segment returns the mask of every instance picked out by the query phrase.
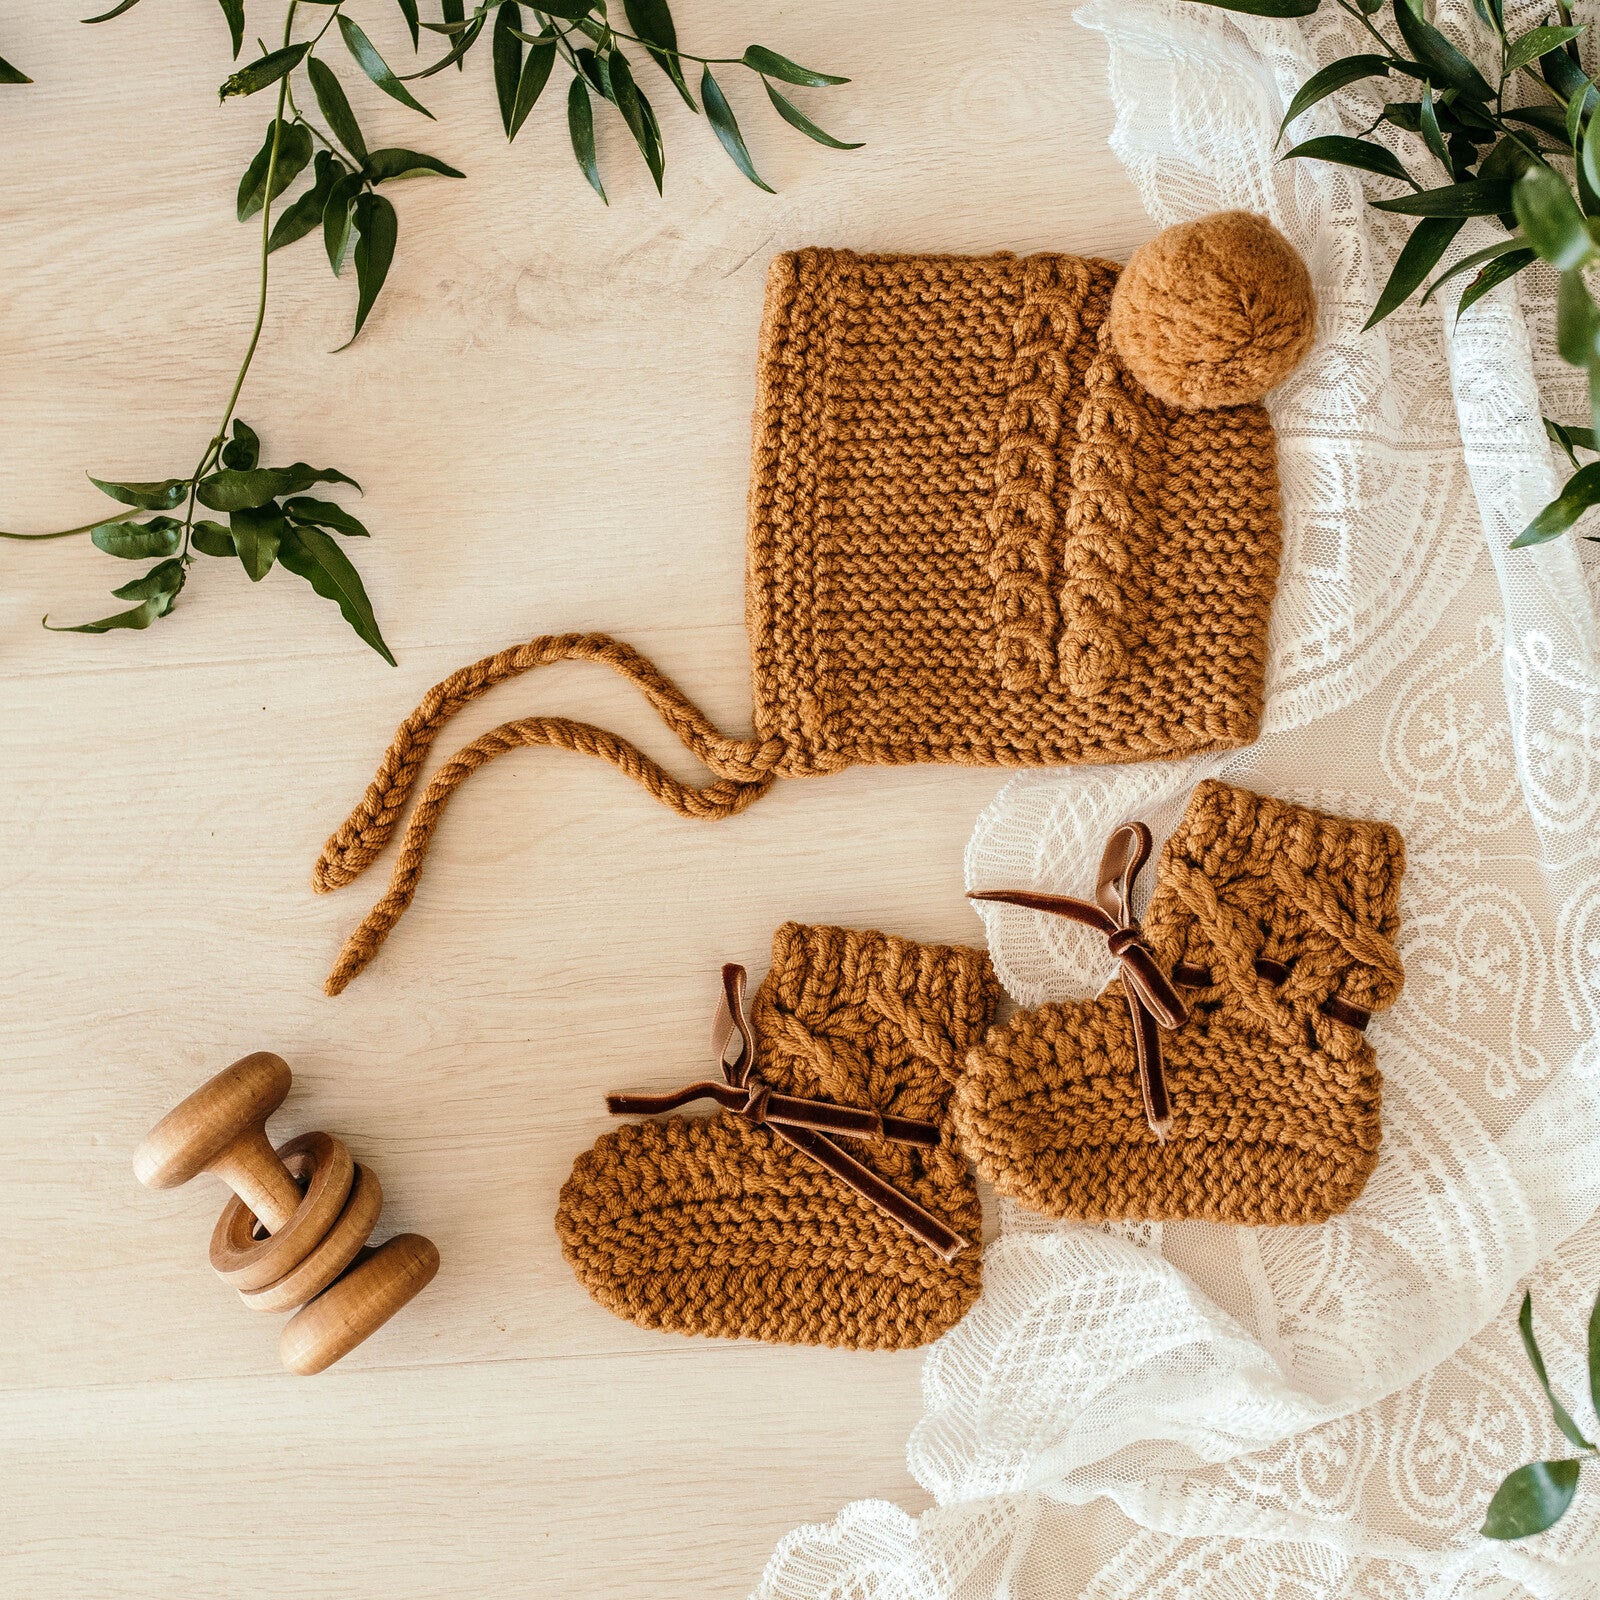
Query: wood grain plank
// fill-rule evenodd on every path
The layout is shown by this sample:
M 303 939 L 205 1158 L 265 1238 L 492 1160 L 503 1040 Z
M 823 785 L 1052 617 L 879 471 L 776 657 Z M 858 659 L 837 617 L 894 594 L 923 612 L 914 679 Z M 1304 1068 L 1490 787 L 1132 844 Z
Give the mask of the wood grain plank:
M 320 978 L 387 871 L 323 899 L 307 883 L 319 843 L 361 791 L 394 724 L 438 676 L 534 632 L 606 629 L 645 649 L 731 732 L 750 726 L 742 563 L 756 328 L 770 255 L 806 243 L 903 250 L 1075 249 L 1121 257 L 1151 229 L 1112 157 L 1100 42 L 1055 8 L 680 3 L 684 44 L 735 54 L 750 36 L 857 80 L 806 104 L 861 152 L 832 155 L 780 125 L 734 77 L 727 82 L 774 198 L 743 183 L 703 125 L 647 74 L 668 144 L 665 201 L 622 141 L 602 133 L 610 208 L 588 194 L 565 146 L 554 98 L 506 148 L 483 61 L 427 81 L 428 124 L 346 75 L 370 139 L 436 152 L 469 176 L 404 185 L 395 272 L 363 339 L 342 355 L 354 287 L 333 282 L 311 241 L 277 257 L 267 335 L 241 404 L 275 458 L 329 461 L 361 478 L 372 540 L 354 550 L 401 666 L 385 667 L 296 579 L 207 564 L 174 615 L 144 636 L 56 637 L 37 621 L 100 615 L 131 570 L 81 545 L 0 546 L 0 1118 L 10 1136 L 0 1192 L 0 1434 L 7 1583 L 40 1598 L 278 1593 L 286 1570 L 352 1596 L 704 1596 L 748 1589 L 778 1535 L 863 1493 L 922 1504 L 901 1463 L 919 1409 L 918 1358 L 775 1350 L 643 1334 L 594 1307 L 562 1264 L 550 1220 L 571 1159 L 605 1126 L 604 1090 L 675 1083 L 697 1068 L 720 961 L 764 969 L 772 928 L 788 916 L 975 941 L 980 927 L 961 898 L 961 848 L 1001 775 L 922 768 L 783 785 L 742 819 L 691 825 L 604 768 L 560 752 L 519 752 L 475 777 L 451 806 L 418 901 L 371 972 L 333 1002 Z M 184 473 L 218 417 L 253 307 L 254 233 L 233 221 L 233 189 L 269 115 L 264 100 L 217 105 L 227 34 L 214 0 L 162 0 L 91 30 L 54 2 L 23 0 L 0 21 L 0 51 L 37 81 L 0 92 L 0 526 L 42 531 L 104 508 L 83 477 Z M 141 1191 L 128 1164 L 142 1132 L 202 1077 L 257 1046 L 285 1054 L 297 1083 L 274 1131 L 333 1130 L 382 1175 L 386 1232 L 415 1227 L 440 1243 L 441 1277 L 379 1337 L 321 1379 L 291 1380 L 275 1364 L 276 1318 L 246 1314 L 204 1265 L 220 1190 Z M 505 687 L 464 715 L 446 744 L 533 710 L 583 715 L 632 737 L 686 779 L 695 768 L 625 688 L 575 666 Z M 358 8 L 385 50 L 401 41 L 397 7 Z M 250 29 L 277 28 L 281 7 L 250 0 Z

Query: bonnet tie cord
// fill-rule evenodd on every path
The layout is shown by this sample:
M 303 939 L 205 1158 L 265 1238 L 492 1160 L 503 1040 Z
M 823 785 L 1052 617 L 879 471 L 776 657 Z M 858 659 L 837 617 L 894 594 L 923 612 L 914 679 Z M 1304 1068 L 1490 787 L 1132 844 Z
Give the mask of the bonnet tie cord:
M 430 841 L 451 795 L 475 770 L 505 751 L 525 747 L 553 746 L 603 758 L 681 815 L 715 820 L 739 813 L 771 787 L 784 748 L 781 739 L 729 739 L 641 653 L 603 633 L 543 636 L 474 663 L 436 684 L 397 731 L 361 801 L 327 841 L 312 873 L 313 889 L 324 894 L 352 882 L 375 861 L 393 834 L 434 741 L 453 715 L 494 686 L 540 666 L 571 660 L 604 664 L 636 686 L 685 748 L 715 774 L 715 782 L 699 787 L 680 782 L 630 741 L 591 724 L 563 717 L 535 717 L 504 723 L 462 748 L 434 774 L 416 804 L 405 831 L 389 889 L 350 936 L 324 986 L 335 996 L 370 962 L 413 898 Z

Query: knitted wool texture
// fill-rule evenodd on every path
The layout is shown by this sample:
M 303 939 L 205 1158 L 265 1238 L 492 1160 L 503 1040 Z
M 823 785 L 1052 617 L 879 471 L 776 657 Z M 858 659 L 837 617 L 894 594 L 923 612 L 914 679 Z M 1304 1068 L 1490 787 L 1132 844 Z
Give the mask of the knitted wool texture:
M 933 1149 L 854 1139 L 838 1141 L 855 1157 L 972 1242 L 949 1264 L 837 1178 L 763 1126 L 721 1111 L 708 1118 L 670 1117 L 616 1127 L 579 1158 L 561 1192 L 556 1224 L 564 1255 L 587 1291 L 605 1308 L 645 1328 L 783 1343 L 894 1349 L 923 1345 L 955 1324 L 978 1296 L 981 1270 L 981 1206 L 968 1164 L 946 1138 Z M 983 951 L 922 945 L 876 933 L 790 923 L 775 932 L 771 971 L 754 996 L 751 1013 L 761 1080 L 776 1091 L 877 1109 L 888 1114 L 943 1124 L 959 1060 L 980 1040 L 997 1004 L 998 986 Z
M 516 747 L 556 746 L 602 757 L 685 816 L 722 819 L 746 808 L 779 778 L 830 774 L 853 764 L 933 762 L 1021 767 L 1185 756 L 1253 741 L 1261 716 L 1268 623 L 1281 546 L 1274 432 L 1258 400 L 1310 344 L 1315 308 L 1303 266 L 1267 223 L 1230 212 L 1186 226 L 1177 247 L 1154 241 L 1130 268 L 1130 292 L 1110 314 L 1120 269 L 1108 261 L 1055 254 L 977 257 L 874 255 L 810 248 L 772 261 L 759 346 L 745 596 L 754 678 L 754 736 L 728 737 L 642 655 L 605 634 L 547 635 L 480 660 L 439 683 L 400 727 L 363 799 L 329 839 L 312 877 L 319 892 L 342 886 L 373 863 L 398 824 L 432 743 L 455 712 L 502 681 L 561 660 L 599 661 L 631 680 L 713 778 L 685 784 L 617 734 L 561 716 L 533 715 L 503 724 L 464 747 L 430 781 L 407 828 L 390 889 L 351 937 L 326 986 L 337 994 L 371 958 L 411 900 L 434 829 L 453 791 L 483 764 Z M 1183 409 L 1149 392 L 1128 366 L 1162 386 L 1180 369 Z
M 1382 1081 L 1372 1045 L 1359 1030 L 1319 1009 L 1333 996 L 1369 1012 L 1387 1008 L 1400 992 L 1404 973 L 1394 947 L 1404 852 L 1401 836 L 1387 824 L 1342 819 L 1209 780 L 1196 789 L 1181 825 L 1164 847 L 1143 929 L 1164 970 L 1182 962 L 1210 970 L 1210 987 L 1182 989 L 1190 1020 L 1161 1038 L 1174 1119 L 1168 1143 L 1159 1143 L 1146 1123 L 1137 1077 L 1132 1029 L 1119 979 L 1094 1001 L 1041 1006 L 994 1030 L 969 1057 L 951 1109 L 961 1144 L 1000 1191 L 1050 1215 L 1086 1219 L 1202 1219 L 1241 1224 L 1313 1224 L 1343 1210 L 1358 1197 L 1378 1157 Z M 1289 967 L 1279 985 L 1255 971 L 1258 958 Z

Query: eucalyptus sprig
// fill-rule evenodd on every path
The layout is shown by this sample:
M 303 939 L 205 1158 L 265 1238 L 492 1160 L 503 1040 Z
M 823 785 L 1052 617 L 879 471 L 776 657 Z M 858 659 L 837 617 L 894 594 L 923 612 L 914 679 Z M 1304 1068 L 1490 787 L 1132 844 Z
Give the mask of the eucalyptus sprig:
M 1574 448 L 1593 451 L 1600 424 L 1600 314 L 1584 276 L 1600 258 L 1600 134 L 1594 116 L 1600 92 L 1581 64 L 1577 42 L 1589 29 L 1574 23 L 1565 0 L 1555 0 L 1552 20 L 1513 37 L 1507 32 L 1503 0 L 1473 0 L 1488 68 L 1459 49 L 1424 14 L 1424 0 L 1331 0 L 1369 35 L 1377 49 L 1338 59 L 1314 74 L 1293 96 L 1279 134 L 1315 104 L 1358 83 L 1378 80 L 1386 101 L 1359 137 L 1319 136 L 1289 148 L 1284 158 L 1322 159 L 1399 182 L 1411 192 L 1369 203 L 1376 209 L 1416 220 L 1365 327 L 1373 327 L 1416 293 L 1425 304 L 1447 283 L 1477 269 L 1459 297 L 1458 318 L 1489 292 L 1542 258 L 1560 270 L 1556 339 L 1561 356 L 1587 373 L 1591 414 L 1589 427 L 1547 424 L 1575 468 L 1560 492 L 1511 543 L 1515 549 L 1542 543 L 1568 532 L 1586 510 L 1600 503 L 1600 461 L 1580 466 Z M 1439 264 L 1469 218 L 1494 222 L 1506 235 L 1439 272 Z M 1324 0 L 1199 0 L 1236 12 L 1284 18 L 1313 15 Z M 1426 186 L 1393 151 L 1368 136 L 1384 123 L 1417 141 L 1414 163 L 1430 177 Z M 1419 97 L 1387 99 L 1390 83 L 1415 89 Z
M 335 602 L 361 639 L 392 663 L 360 578 L 332 534 L 365 536 L 367 530 L 339 505 L 303 495 L 315 482 L 354 482 L 334 469 L 260 467 L 258 436 L 234 415 L 264 328 L 272 254 L 317 232 L 335 277 L 353 262 L 357 300 L 350 344 L 361 332 L 387 279 L 400 235 L 398 212 L 382 189 L 400 180 L 429 175 L 460 179 L 464 174 L 436 157 L 405 148 L 371 148 L 342 80 L 319 51 L 334 38 L 365 78 L 391 99 L 433 120 L 408 86 L 464 61 L 486 31 L 491 35 L 492 79 L 506 136 L 515 140 L 561 61 L 569 71 L 565 123 L 580 173 L 603 201 L 594 125 L 594 95 L 615 109 L 661 193 L 665 166 L 659 122 L 622 46 L 636 44 L 654 61 L 692 112 L 703 114 L 743 176 L 767 192 L 713 66 L 738 66 L 757 76 L 779 117 L 814 141 L 839 150 L 860 147 L 827 134 L 774 84 L 825 87 L 849 81 L 802 66 L 765 46 L 751 45 L 738 57 L 704 57 L 680 50 L 668 0 L 623 0 L 626 29 L 611 21 L 605 0 L 560 0 L 526 8 L 511 0 L 441 0 L 439 21 L 423 21 L 416 0 L 395 0 L 417 53 L 424 32 L 443 37 L 442 54 L 414 71 L 398 74 L 351 14 L 359 0 L 288 0 L 280 44 L 230 73 L 218 91 L 224 102 L 275 90 L 276 109 L 238 185 L 236 208 L 241 223 L 260 216 L 259 294 L 255 322 L 221 420 L 190 474 L 147 483 L 90 479 L 119 504 L 155 514 L 139 521 L 117 515 L 45 535 L 0 532 L 0 539 L 48 540 L 87 535 L 98 548 L 121 559 L 158 559 L 156 565 L 112 592 L 131 608 L 63 631 L 92 633 L 145 628 L 171 612 L 197 556 L 236 556 L 254 583 L 280 564 Z M 246 34 L 245 0 L 218 0 L 237 62 Z M 295 37 L 300 8 L 325 14 L 308 38 Z M 85 22 L 103 24 L 132 10 L 140 0 L 123 0 Z M 698 103 L 684 70 L 691 61 L 701 67 Z M 0 60 L 0 82 L 30 81 Z M 198 507 L 227 514 L 228 526 L 198 516 Z M 273 206 L 307 179 L 273 222 Z
M 1480 1533 L 1496 1540 L 1518 1539 L 1549 1529 L 1563 1516 L 1575 1497 L 1583 1456 L 1529 1463 L 1509 1474 L 1492 1497 Z M 1525 1294 L 1518 1319 L 1522 1344 L 1535 1375 L 1551 1407 L 1556 1426 L 1568 1441 L 1591 1457 L 1600 1455 L 1600 1449 L 1580 1431 L 1573 1417 L 1553 1391 L 1542 1354 L 1533 1331 L 1531 1294 Z M 1593 1408 L 1600 1419 L 1600 1296 L 1596 1300 L 1587 1328 L 1587 1359 L 1590 1397 Z

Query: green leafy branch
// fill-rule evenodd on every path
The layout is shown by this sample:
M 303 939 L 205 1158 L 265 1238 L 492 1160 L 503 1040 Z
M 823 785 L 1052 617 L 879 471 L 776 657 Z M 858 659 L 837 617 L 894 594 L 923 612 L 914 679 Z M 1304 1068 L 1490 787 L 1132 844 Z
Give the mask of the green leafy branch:
M 1492 1498 L 1480 1533 L 1501 1541 L 1525 1537 L 1549 1529 L 1564 1515 L 1577 1492 L 1582 1456 L 1530 1463 L 1508 1474 Z M 1522 1342 L 1529 1361 L 1551 1408 L 1556 1427 L 1571 1444 L 1592 1457 L 1600 1452 L 1595 1444 L 1583 1435 L 1572 1416 L 1552 1390 L 1542 1353 L 1533 1333 L 1531 1295 L 1525 1293 L 1518 1320 Z M 1600 1297 L 1596 1299 L 1587 1327 L 1588 1374 L 1591 1404 L 1600 1419 Z
M 263 333 L 272 254 L 316 232 L 335 276 L 353 262 L 357 301 L 350 343 L 360 335 L 388 278 L 398 242 L 399 216 L 383 187 L 418 176 L 464 176 L 434 156 L 403 148 L 371 148 L 339 75 L 317 51 L 334 31 L 348 56 L 375 88 L 419 115 L 433 117 L 408 86 L 463 62 L 486 30 L 490 32 L 494 87 L 506 136 L 514 140 L 548 84 L 558 59 L 568 67 L 567 130 L 581 174 L 604 200 L 596 150 L 593 95 L 616 110 L 661 192 L 665 165 L 659 123 L 621 45 L 636 44 L 654 61 L 692 111 L 701 112 L 737 168 L 766 191 L 712 66 L 738 65 L 758 77 L 779 117 L 814 141 L 836 149 L 858 148 L 823 131 L 774 84 L 825 87 L 849 81 L 802 66 L 763 46 L 751 45 L 738 58 L 704 57 L 680 50 L 668 0 L 622 0 L 628 28 L 612 23 L 604 0 L 562 0 L 527 9 L 537 32 L 529 32 L 517 0 L 483 0 L 468 14 L 464 0 L 440 0 L 440 21 L 422 21 L 416 0 L 396 0 L 416 53 L 424 32 L 442 36 L 447 46 L 437 60 L 399 74 L 345 8 L 354 0 L 289 0 L 280 45 L 235 70 L 219 88 L 223 102 L 276 89 L 276 110 L 237 187 L 238 220 L 261 219 L 259 290 L 255 322 L 219 425 L 188 476 L 138 484 L 90 478 L 118 504 L 155 514 L 141 521 L 117 515 L 44 535 L 0 532 L 4 540 L 50 540 L 87 535 L 98 549 L 125 560 L 158 558 L 156 565 L 112 592 L 131 608 L 63 631 L 93 633 L 146 628 L 171 612 L 197 556 L 235 556 L 255 583 L 279 564 L 337 603 L 358 636 L 392 663 L 360 578 L 332 535 L 365 535 L 367 530 L 336 503 L 304 497 L 312 483 L 354 481 L 334 469 L 260 467 L 258 436 L 234 415 Z M 245 0 L 219 0 L 237 62 L 246 33 Z M 301 6 L 327 13 L 311 38 L 294 37 Z M 132 10 L 140 0 L 124 0 L 85 22 L 101 24 Z M 684 72 L 689 61 L 701 67 L 698 103 Z M 0 60 L 0 82 L 29 82 Z M 198 516 L 200 507 L 228 515 L 228 526 Z M 274 223 L 272 207 L 290 196 Z M 322 126 L 305 113 L 314 103 Z
M 1555 20 L 1510 37 L 1501 0 L 1472 0 L 1495 65 L 1488 74 L 1426 18 L 1422 0 L 1331 0 L 1358 23 L 1379 49 L 1335 60 L 1302 84 L 1289 106 L 1279 133 L 1321 100 L 1361 82 L 1413 86 L 1419 98 L 1390 98 L 1359 136 L 1314 136 L 1286 151 L 1285 159 L 1320 159 L 1399 182 L 1411 192 L 1369 203 L 1378 210 L 1416 220 L 1365 327 L 1375 326 L 1415 294 L 1425 304 L 1446 284 L 1474 271 L 1458 299 L 1458 319 L 1489 292 L 1542 258 L 1560 270 L 1557 339 L 1561 356 L 1588 374 L 1590 426 L 1547 425 L 1575 468 L 1560 492 L 1512 542 L 1512 549 L 1539 544 L 1564 534 L 1600 499 L 1600 461 L 1580 466 L 1574 449 L 1593 450 L 1600 423 L 1600 314 L 1583 275 L 1600 257 L 1600 133 L 1593 124 L 1600 91 L 1581 65 L 1577 42 L 1588 26 L 1574 25 L 1565 0 L 1555 0 Z M 1439 271 L 1446 251 L 1472 217 L 1496 222 L 1506 236 Z M 1425 186 L 1392 150 L 1368 137 L 1384 123 L 1417 141 L 1416 160 L 1441 173 L 1446 181 Z M 1284 18 L 1313 15 L 1324 0 L 1199 0 L 1236 12 Z M 1532 93 L 1532 104 L 1510 104 L 1514 91 Z

